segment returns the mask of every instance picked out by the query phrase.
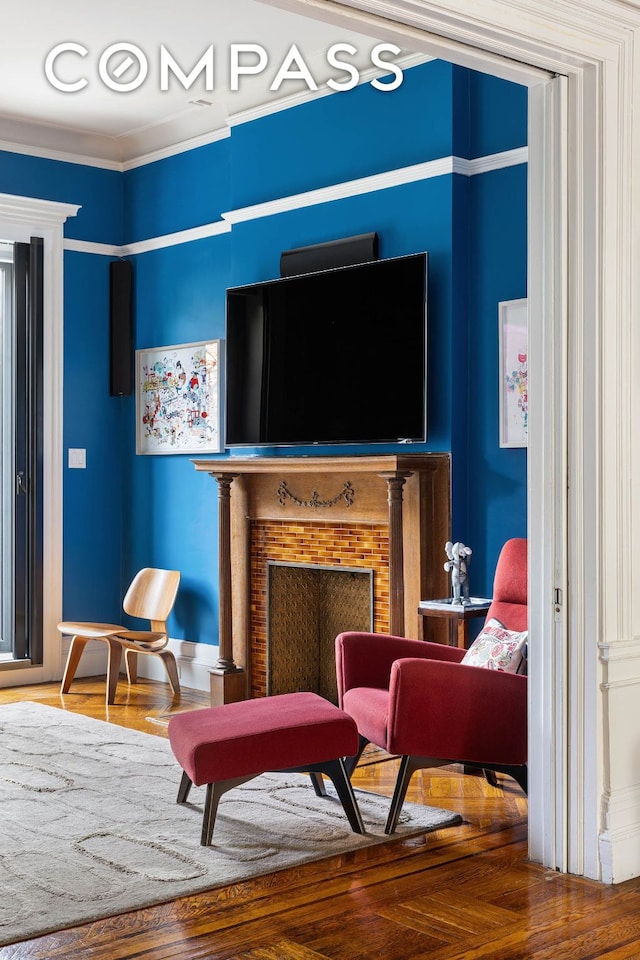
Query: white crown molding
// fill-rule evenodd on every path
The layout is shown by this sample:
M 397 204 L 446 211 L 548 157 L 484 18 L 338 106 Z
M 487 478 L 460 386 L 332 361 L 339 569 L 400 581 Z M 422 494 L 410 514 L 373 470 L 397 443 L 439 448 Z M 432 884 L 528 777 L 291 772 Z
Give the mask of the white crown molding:
M 333 185 L 222 213 L 223 218 L 233 224 L 275 215 L 315 205 L 356 196 L 409 183 L 453 173 L 454 158 L 449 156 Z
M 176 143 L 142 153 L 125 160 L 107 157 L 106 153 L 121 154 L 120 146 L 116 149 L 110 144 L 108 149 L 102 149 L 100 157 L 81 150 L 82 146 L 86 147 L 86 138 L 82 137 L 76 153 L 72 147 L 74 136 L 67 131 L 69 149 L 65 150 L 55 148 L 50 145 L 7 140 L 0 140 L 0 151 L 8 152 L 45 159 L 94 167 L 118 172 L 122 172 L 167 158 L 226 138 L 231 135 L 231 130 L 226 125 L 208 132 L 189 137 Z
M 123 257 L 123 247 L 117 245 L 65 238 L 63 242 L 63 249 L 66 251 L 106 256 L 115 257 Z
M 116 138 L 102 134 L 74 129 L 45 122 L 40 122 L 3 115 L 0 118 L 2 133 L 0 149 L 5 151 L 54 160 L 119 170 L 121 166 L 122 158 L 120 147 Z
M 101 168 L 120 172 L 229 137 L 230 131 L 221 112 L 193 108 L 192 112 L 182 114 L 160 123 L 133 130 L 121 136 L 110 136 L 0 116 L 4 137 L 0 141 L 0 150 L 57 161 Z
M 468 161 L 469 167 L 468 175 L 473 176 L 507 168 L 508 167 L 528 163 L 528 147 L 524 146 L 522 147 L 477 158 Z
M 69 218 L 77 215 L 81 205 L 32 198 L 9 194 L 0 194 L 0 217 L 10 219 L 14 222 L 27 223 L 33 223 L 62 224 Z
M 121 256 L 131 256 L 167 247 L 183 244 L 230 232 L 231 226 L 223 221 L 215 221 L 197 227 L 132 243 L 121 247 Z
M 454 156 L 452 173 L 470 177 L 526 163 L 528 162 L 528 147 L 526 146 L 506 151 L 472 159 L 468 159 Z
M 313 190 L 223 213 L 222 218 L 234 224 L 304 208 L 310 206 L 329 202 L 454 173 L 470 176 L 527 162 L 527 146 L 472 160 L 451 156 L 421 163 Z
M 65 251 L 84 253 L 114 257 L 124 257 L 137 255 L 155 250 L 179 245 L 231 232 L 231 224 L 221 221 L 216 221 L 207 224 L 177 232 L 148 239 L 121 246 L 68 238 L 64 240 L 64 247 Z
M 233 225 L 333 201 L 445 175 L 457 174 L 465 176 L 473 176 L 496 170 L 527 163 L 528 151 L 527 146 L 472 160 L 451 156 L 345 182 L 222 213 L 222 220 L 213 222 L 193 228 L 120 246 L 65 238 L 64 249 L 70 251 L 115 257 L 132 256 L 231 232 Z
M 7 152 L 44 159 L 89 166 L 121 172 L 123 167 L 122 162 L 117 160 L 111 160 L 101 157 L 99 158 L 79 151 L 56 149 L 48 145 L 37 145 L 24 142 L 4 140 L 0 140 L 0 151 Z

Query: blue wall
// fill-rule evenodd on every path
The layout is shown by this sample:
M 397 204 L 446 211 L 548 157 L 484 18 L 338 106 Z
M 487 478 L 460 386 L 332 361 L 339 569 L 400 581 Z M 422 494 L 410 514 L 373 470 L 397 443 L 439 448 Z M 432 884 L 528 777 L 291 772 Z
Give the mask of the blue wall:
M 497 399 L 498 301 L 526 296 L 526 164 L 470 177 L 450 174 L 236 224 L 231 232 L 134 256 L 136 348 L 142 348 L 224 337 L 225 288 L 278 276 L 280 250 L 376 230 L 384 258 L 425 250 L 429 252 L 429 438 L 414 451 L 452 451 L 453 536 L 473 546 L 472 590 L 489 594 L 498 549 L 506 537 L 526 534 L 526 450 L 499 449 Z M 437 61 L 406 71 L 404 84 L 392 93 L 376 91 L 368 84 L 231 128 L 231 135 L 209 145 L 120 174 L 78 165 L 0 153 L 0 191 L 84 204 L 80 215 L 66 224 L 65 236 L 114 244 L 129 243 L 219 221 L 227 211 L 451 155 L 470 159 L 526 145 L 526 89 Z M 182 584 L 170 627 L 172 637 L 217 644 L 217 492 L 214 480 L 196 473 L 188 456 L 136 456 L 134 399 L 108 396 L 108 256 L 65 253 L 65 326 L 64 447 L 87 448 L 87 471 L 65 470 L 64 571 L 64 616 L 119 619 L 122 593 L 134 572 L 143 565 L 175 566 L 182 571 Z M 339 454 L 346 448 L 325 447 L 312 452 Z M 298 447 L 276 452 L 298 455 L 309 451 Z M 372 447 L 348 447 L 345 452 L 371 452 Z M 386 445 L 384 451 L 406 451 L 405 447 Z
M 126 535 L 123 554 L 126 565 L 125 583 L 142 567 L 150 565 L 181 569 L 181 584 L 171 624 L 172 636 L 199 642 L 217 642 L 217 555 L 217 488 L 214 480 L 195 472 L 189 456 L 135 456 L 134 400 L 130 397 L 128 403 L 128 433 L 126 439 L 126 454 L 128 485 Z M 224 338 L 225 291 L 229 283 L 229 234 L 221 236 L 143 254 L 135 260 L 136 337 L 137 347 L 143 348 Z
M 63 609 L 72 619 L 121 621 L 122 540 L 126 522 L 128 460 L 122 441 L 126 428 L 125 404 L 122 399 L 109 396 L 109 260 L 103 257 L 67 252 L 64 265 L 64 419 L 63 452 L 64 474 L 63 497 Z M 86 469 L 68 469 L 67 449 L 86 448 Z
M 504 541 L 511 537 L 527 537 L 527 449 L 499 448 L 499 349 L 498 302 L 527 296 L 527 167 L 523 164 L 466 178 L 455 177 L 454 196 L 455 264 L 467 264 L 466 275 L 460 272 L 458 289 L 464 288 L 467 323 L 459 354 L 465 352 L 466 376 L 461 362 L 456 420 L 452 445 L 453 503 L 453 535 L 474 549 L 469 581 L 474 592 L 490 597 L 496 561 Z M 459 102 L 456 115 L 463 129 L 453 132 L 459 149 L 473 160 L 527 145 L 527 105 L 525 88 L 487 75 L 460 70 L 454 89 Z M 453 371 L 460 369 L 454 357 Z
M 80 164 L 45 159 L 0 151 L 0 192 L 41 199 L 82 205 L 77 216 L 68 220 L 65 226 L 65 236 L 70 238 L 114 244 L 122 243 L 123 212 L 122 193 L 122 175 L 117 172 Z
M 64 449 L 63 603 L 65 612 L 77 619 L 114 619 L 121 607 L 122 537 L 125 518 L 123 495 L 126 461 L 121 439 L 123 424 L 123 402 L 109 395 L 109 257 L 67 251 L 64 256 L 64 436 L 60 439 Z M 81 205 L 77 215 L 65 223 L 65 237 L 118 245 L 122 239 L 123 185 L 121 173 L 84 165 L 0 152 L 0 192 Z M 87 449 L 87 470 L 68 469 L 66 465 L 69 446 Z
M 469 275 L 470 321 L 468 335 L 470 370 L 468 381 L 468 407 L 471 413 L 466 443 L 468 462 L 467 502 L 468 506 L 466 541 L 474 547 L 473 565 L 470 569 L 471 583 L 485 584 L 484 593 L 490 597 L 493 573 L 501 546 L 510 537 L 527 537 L 526 469 L 527 451 L 523 448 L 499 448 L 499 377 L 498 368 L 499 336 L 497 302 L 526 296 L 526 237 L 521 228 L 526 219 L 526 167 L 518 166 L 472 178 L 470 204 L 471 253 Z
M 381 92 L 366 84 L 335 96 L 331 96 L 233 128 L 231 141 L 232 157 L 233 209 L 371 175 L 395 168 L 451 155 L 453 147 L 452 66 L 441 61 L 434 62 L 406 72 L 403 84 L 394 92 Z

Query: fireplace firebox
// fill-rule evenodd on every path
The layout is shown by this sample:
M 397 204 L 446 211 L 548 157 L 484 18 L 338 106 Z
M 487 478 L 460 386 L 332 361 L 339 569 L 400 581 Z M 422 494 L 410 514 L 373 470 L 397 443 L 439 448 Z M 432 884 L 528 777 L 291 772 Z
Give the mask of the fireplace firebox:
M 373 627 L 373 570 L 284 563 L 270 561 L 268 565 L 266 658 L 267 662 L 267 695 L 304 691 L 313 691 L 337 704 L 335 660 L 335 637 L 343 630 L 371 631 Z

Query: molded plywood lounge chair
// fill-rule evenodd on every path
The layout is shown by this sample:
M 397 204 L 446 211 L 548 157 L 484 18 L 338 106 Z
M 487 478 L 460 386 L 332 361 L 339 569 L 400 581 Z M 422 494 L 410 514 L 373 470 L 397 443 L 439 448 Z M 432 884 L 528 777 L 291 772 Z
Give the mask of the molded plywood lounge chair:
M 107 685 L 106 692 L 107 704 L 114 704 L 120 670 L 122 649 L 125 653 L 125 662 L 129 684 L 137 680 L 137 656 L 141 654 L 158 656 L 164 664 L 173 693 L 178 695 L 180 688 L 176 662 L 173 653 L 167 649 L 168 637 L 166 622 L 174 604 L 180 580 L 180 571 L 151 568 L 141 569 L 130 585 L 123 602 L 123 611 L 130 616 L 150 620 L 151 630 L 134 631 L 122 626 L 108 623 L 63 621 L 58 624 L 59 631 L 66 635 L 73 635 L 61 687 L 61 693 L 67 693 L 73 680 L 84 649 L 89 640 L 100 640 L 108 645 Z

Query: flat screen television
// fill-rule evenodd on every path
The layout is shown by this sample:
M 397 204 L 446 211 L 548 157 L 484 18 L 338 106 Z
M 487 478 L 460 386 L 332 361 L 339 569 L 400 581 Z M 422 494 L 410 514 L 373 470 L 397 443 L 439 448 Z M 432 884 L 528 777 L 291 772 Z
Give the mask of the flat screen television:
M 228 289 L 226 309 L 226 446 L 237 446 L 373 443 L 427 440 L 426 393 L 426 327 L 427 253 L 421 253 L 267 281 Z

